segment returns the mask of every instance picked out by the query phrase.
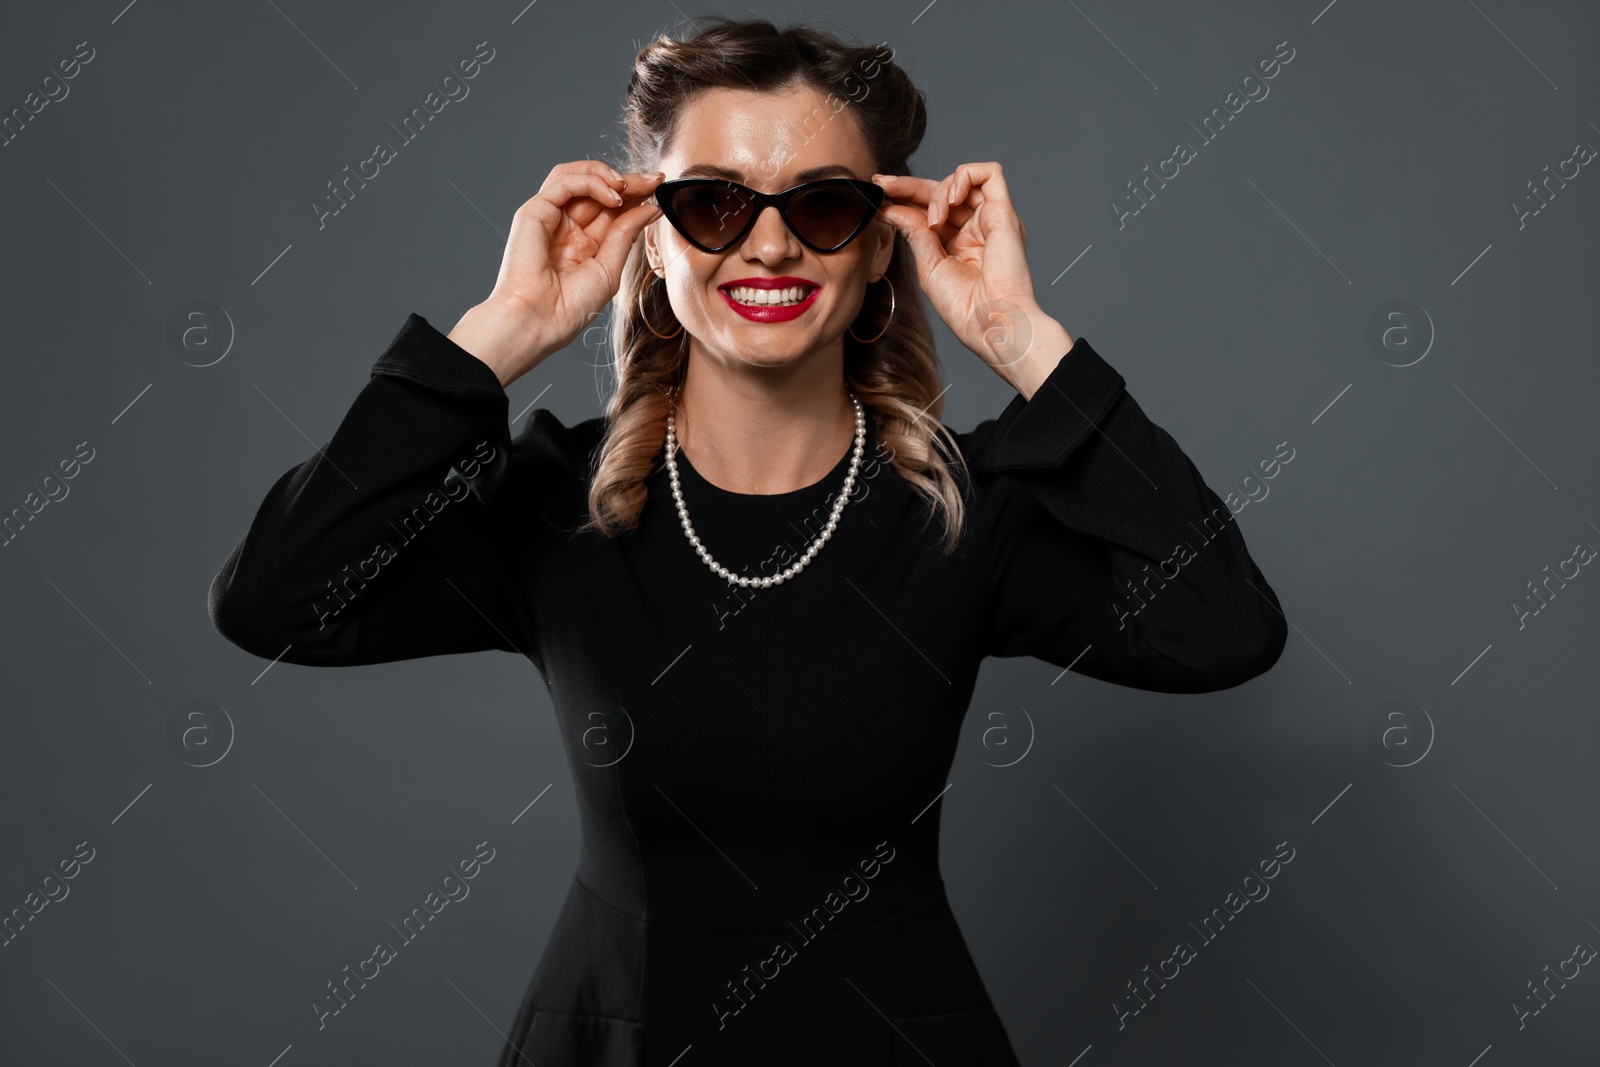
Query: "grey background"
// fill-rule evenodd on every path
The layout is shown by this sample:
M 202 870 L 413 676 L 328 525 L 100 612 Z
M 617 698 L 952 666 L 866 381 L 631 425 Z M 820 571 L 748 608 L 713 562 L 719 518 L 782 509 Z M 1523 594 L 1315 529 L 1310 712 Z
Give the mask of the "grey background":
M 1024 220 L 1040 303 L 1123 372 L 1132 393 L 1224 495 L 1286 439 L 1296 454 L 1238 520 L 1294 627 L 1279 666 L 1237 690 L 1187 697 L 1118 688 L 1029 659 L 987 661 L 943 803 L 944 868 L 953 906 L 1024 1064 L 1594 1064 L 1600 1039 L 1600 978 L 1588 967 L 1520 1030 L 1513 1005 L 1582 941 L 1600 946 L 1595 694 L 1600 581 L 1588 567 L 1520 631 L 1511 603 L 1581 540 L 1599 546 L 1593 317 L 1600 176 L 1590 164 L 1520 229 L 1508 201 L 1582 139 L 1599 146 L 1595 6 L 1581 3 L 1029 3 L 913 2 L 770 5 L 755 13 L 820 21 L 862 42 L 887 41 L 927 95 L 932 120 L 915 172 L 941 178 L 962 161 L 1000 160 Z M 0 29 L 0 113 L 8 113 L 84 39 L 97 55 L 0 155 L 6 337 L 0 513 L 8 513 L 84 440 L 96 456 L 0 555 L 3 638 L 0 913 L 10 913 L 84 839 L 97 855 L 0 955 L 0 1063 L 185 1064 L 491 1063 L 537 960 L 579 851 L 571 781 L 543 685 L 521 657 L 484 654 L 331 670 L 265 664 L 221 640 L 205 615 L 206 586 L 273 480 L 327 439 L 409 311 L 446 330 L 491 288 L 511 214 L 557 162 L 608 153 L 633 51 L 681 15 L 666 3 L 243 4 L 10 5 Z M 484 839 L 497 851 L 471 890 L 320 1033 L 307 1003 Z M 308 203 L 484 40 L 497 51 L 470 88 L 320 232 Z M 570 423 L 599 412 L 603 351 L 576 344 L 511 387 L 513 416 L 537 399 Z M 949 424 L 969 429 L 1015 394 L 939 326 Z M 169 315 L 194 298 L 221 304 L 237 333 L 226 359 L 203 369 L 183 363 L 165 339 Z M 1373 311 L 1394 298 L 1421 304 L 1437 336 L 1420 363 L 1392 367 L 1364 338 Z M 226 708 L 233 745 L 213 767 L 185 765 L 168 722 L 191 699 Z M 1212 144 L 1188 130 L 1286 39 L 1296 55 Z M 1182 136 L 1198 156 L 1120 230 L 1107 201 Z M 1191 929 L 1284 840 L 1296 857 L 1210 945 Z M 1113 1005 L 1183 939 L 1197 957 L 1120 1030 Z M 1375 747 L 1372 726 L 1391 700 L 1414 705 L 1406 731 Z

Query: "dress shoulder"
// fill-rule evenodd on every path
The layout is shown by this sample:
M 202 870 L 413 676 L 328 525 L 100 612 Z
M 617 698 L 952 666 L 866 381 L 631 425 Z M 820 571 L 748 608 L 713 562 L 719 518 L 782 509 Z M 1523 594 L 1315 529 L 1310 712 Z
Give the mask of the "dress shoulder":
M 595 416 L 567 425 L 552 409 L 538 408 L 529 414 L 522 429 L 512 435 L 514 466 L 520 470 L 538 471 L 554 482 L 582 486 L 586 491 L 605 430 L 605 417 Z
M 551 409 L 539 408 L 529 414 L 522 428 L 512 435 L 510 484 L 515 489 L 506 495 L 508 508 L 521 512 L 514 521 L 534 524 L 545 529 L 573 531 L 587 519 L 588 494 L 606 425 L 605 417 L 594 416 L 568 424 Z

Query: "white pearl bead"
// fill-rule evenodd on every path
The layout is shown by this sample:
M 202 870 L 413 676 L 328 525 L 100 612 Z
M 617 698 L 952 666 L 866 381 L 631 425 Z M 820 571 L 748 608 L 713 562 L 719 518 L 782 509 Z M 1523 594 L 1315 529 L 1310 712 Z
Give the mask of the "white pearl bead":
M 703 544 L 692 526 L 683 493 L 675 460 L 677 441 L 673 414 L 669 411 L 665 436 L 666 448 L 666 461 L 673 497 L 682 527 L 691 546 L 714 573 L 743 588 L 770 588 L 794 577 L 815 557 L 822 546 L 831 538 L 856 483 L 865 441 L 865 413 L 860 401 L 852 394 L 850 398 L 855 411 L 856 430 L 850 465 L 842 490 L 831 509 L 829 519 L 821 532 L 809 545 L 799 560 L 780 573 L 769 577 L 753 577 L 737 575 L 715 560 Z

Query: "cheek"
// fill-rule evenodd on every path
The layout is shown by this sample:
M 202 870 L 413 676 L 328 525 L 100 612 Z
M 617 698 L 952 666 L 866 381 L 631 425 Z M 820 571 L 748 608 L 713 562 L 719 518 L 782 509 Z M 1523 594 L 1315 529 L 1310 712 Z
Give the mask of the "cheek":
M 835 294 L 837 312 L 845 322 L 853 321 L 874 298 L 883 294 L 874 292 L 883 288 L 881 284 L 875 287 L 866 283 L 865 278 L 852 275 L 836 283 Z
M 710 276 L 691 273 L 676 281 L 671 292 L 671 304 L 681 320 L 691 325 L 710 322 L 724 305 L 722 296 L 716 290 Z

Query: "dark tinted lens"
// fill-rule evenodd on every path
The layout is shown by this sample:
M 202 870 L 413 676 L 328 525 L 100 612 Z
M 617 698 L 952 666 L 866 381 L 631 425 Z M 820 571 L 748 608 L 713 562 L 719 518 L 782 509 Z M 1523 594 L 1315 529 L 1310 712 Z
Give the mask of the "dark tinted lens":
M 810 189 L 793 196 L 788 205 L 789 216 L 796 230 L 810 242 L 823 248 L 832 248 L 845 241 L 875 207 L 857 190 L 847 184 Z
M 671 203 L 681 225 L 693 239 L 711 247 L 721 247 L 729 243 L 741 230 L 751 209 L 751 201 L 739 192 L 725 185 L 702 185 L 679 189 L 674 193 Z

